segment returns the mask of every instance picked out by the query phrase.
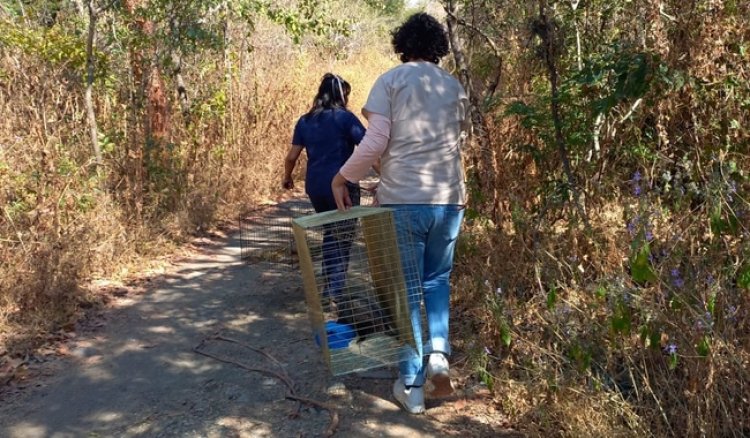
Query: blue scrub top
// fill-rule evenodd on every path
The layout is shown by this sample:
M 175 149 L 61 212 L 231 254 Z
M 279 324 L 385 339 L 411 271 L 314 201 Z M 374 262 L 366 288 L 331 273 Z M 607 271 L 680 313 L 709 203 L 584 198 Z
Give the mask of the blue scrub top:
M 308 196 L 315 197 L 327 196 L 332 198 L 331 183 L 333 178 L 352 154 L 355 146 L 360 143 L 365 133 L 365 128 L 356 116 L 348 110 L 342 109 L 327 109 L 313 116 L 302 116 L 298 121 L 295 127 L 292 141 L 293 145 L 304 147 L 308 158 L 305 186 Z

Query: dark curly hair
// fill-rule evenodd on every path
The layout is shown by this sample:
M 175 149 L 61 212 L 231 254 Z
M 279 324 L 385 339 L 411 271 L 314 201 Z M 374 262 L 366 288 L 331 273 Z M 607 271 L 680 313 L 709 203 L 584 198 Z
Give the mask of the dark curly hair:
M 420 59 L 438 64 L 441 58 L 449 53 L 448 37 L 444 26 L 431 15 L 424 13 L 418 13 L 411 16 L 400 26 L 392 31 L 392 43 L 395 53 L 399 54 L 402 62 L 407 62 Z

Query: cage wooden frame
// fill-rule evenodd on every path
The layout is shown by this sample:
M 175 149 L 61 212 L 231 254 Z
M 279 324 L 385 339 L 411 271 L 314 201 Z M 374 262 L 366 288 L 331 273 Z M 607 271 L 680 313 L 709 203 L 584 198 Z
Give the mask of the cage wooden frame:
M 324 360 L 333 375 L 340 375 L 398 364 L 401 348 L 407 345 L 415 348 L 414 332 L 410 318 L 409 293 L 422 293 L 416 267 L 416 261 L 403 252 L 403 234 L 398 233 L 393 209 L 378 207 L 354 207 L 345 212 L 331 211 L 293 219 L 292 223 L 299 259 L 308 311 L 314 335 L 321 348 Z M 367 294 L 368 299 L 374 298 L 373 305 L 382 309 L 387 322 L 391 334 L 384 334 L 386 330 L 378 331 L 374 321 L 375 335 L 362 337 L 357 329 L 356 341 L 351 341 L 346 348 L 330 348 L 328 327 L 331 316 L 330 301 L 325 297 L 327 283 L 320 264 L 325 256 L 315 244 L 315 234 L 320 234 L 325 227 L 342 226 L 348 227 L 356 222 L 356 231 L 350 236 L 356 247 L 352 256 L 362 258 L 356 262 L 349 262 L 340 298 L 345 301 L 356 294 Z

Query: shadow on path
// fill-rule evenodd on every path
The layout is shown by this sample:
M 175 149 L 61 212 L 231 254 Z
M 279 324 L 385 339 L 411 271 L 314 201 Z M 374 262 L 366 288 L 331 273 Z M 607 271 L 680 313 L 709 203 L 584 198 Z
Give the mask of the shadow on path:
M 391 380 L 344 379 L 349 389 L 339 396 L 328 395 L 326 390 L 332 383 L 311 336 L 298 269 L 288 264 L 265 262 L 249 265 L 240 260 L 240 240 L 235 237 L 204 251 L 154 281 L 147 294 L 122 299 L 107 315 L 107 324 L 98 331 L 81 336 L 72 347 L 78 354 L 64 361 L 58 373 L 0 406 L 0 436 L 18 438 L 55 437 L 153 436 L 158 437 L 283 437 L 320 436 L 329 424 L 328 412 L 305 407 L 297 420 L 288 417 L 297 404 L 284 399 L 285 386 L 275 379 L 195 354 L 192 349 L 207 337 L 219 332 L 268 352 L 278 359 L 298 386 L 300 395 L 337 405 L 341 419 L 338 437 L 406 437 L 466 435 L 473 436 L 500 436 L 504 433 L 464 419 L 455 424 L 438 423 L 428 416 L 416 417 L 402 413 L 389 396 Z M 255 367 L 273 368 L 273 364 L 261 355 L 234 344 L 212 341 L 206 343 L 206 351 Z

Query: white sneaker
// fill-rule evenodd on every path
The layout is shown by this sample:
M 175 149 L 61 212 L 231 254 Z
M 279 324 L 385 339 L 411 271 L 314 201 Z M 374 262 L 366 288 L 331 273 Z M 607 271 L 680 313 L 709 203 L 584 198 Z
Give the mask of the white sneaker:
M 397 379 L 394 383 L 393 388 L 393 395 L 406 411 L 412 414 L 421 414 L 425 412 L 424 391 L 422 387 L 414 387 L 407 389 L 401 379 Z
M 444 354 L 440 353 L 432 353 L 429 357 L 426 369 L 426 377 L 430 382 L 433 389 L 430 394 L 433 397 L 445 397 L 451 395 L 454 391 L 450 378 L 449 365 L 448 361 Z

